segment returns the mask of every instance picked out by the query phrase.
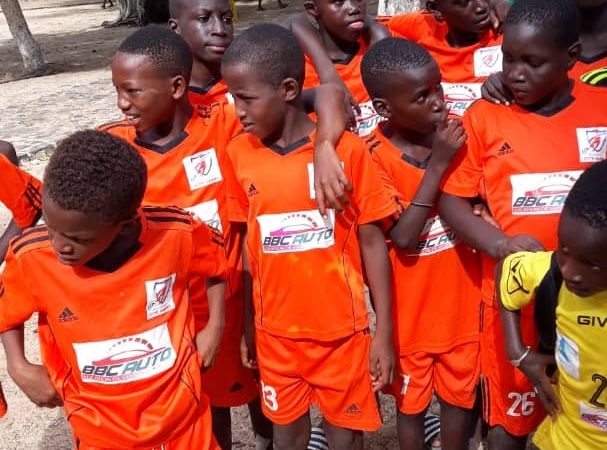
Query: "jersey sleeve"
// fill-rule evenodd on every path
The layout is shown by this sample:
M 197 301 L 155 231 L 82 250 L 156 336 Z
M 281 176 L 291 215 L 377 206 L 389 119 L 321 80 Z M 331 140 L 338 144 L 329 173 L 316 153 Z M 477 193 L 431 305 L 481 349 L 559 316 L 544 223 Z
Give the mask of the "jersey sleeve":
M 483 175 L 482 158 L 484 151 L 484 145 L 478 135 L 478 131 L 474 125 L 473 116 L 469 111 L 463 117 L 462 122 L 467 135 L 467 141 L 460 150 L 444 176 L 441 185 L 441 190 L 448 194 L 460 197 L 471 198 L 478 196 L 482 191 L 481 186 Z
M 356 137 L 352 136 L 353 139 L 346 141 L 351 153 L 351 160 L 352 182 L 354 190 L 353 195 L 354 204 L 358 213 L 358 224 L 364 224 L 374 222 L 383 221 L 384 219 L 397 216 L 400 208 L 395 198 L 394 194 L 396 190 L 387 179 L 382 179 L 380 172 L 377 168 L 363 142 Z
M 41 190 L 42 186 L 40 181 L 34 177 L 13 164 L 4 156 L 0 155 L 0 200 L 11 212 L 13 218 L 19 227 L 24 228 L 32 226 L 39 216 L 41 209 Z
M 394 16 L 388 20 L 386 26 L 394 37 L 400 37 L 415 41 L 419 40 L 420 35 L 423 31 L 421 27 L 423 23 L 423 18 L 422 13 L 408 13 Z
M 539 252 L 535 253 L 525 252 L 519 252 L 509 256 L 503 261 L 501 275 L 498 286 L 500 299 L 504 307 L 509 310 L 517 310 L 521 309 L 530 303 L 535 296 L 536 291 L 544 276 L 549 270 L 552 252 Z
M 4 332 L 11 329 L 19 326 L 29 319 L 34 312 L 41 311 L 36 301 L 29 288 L 28 278 L 24 272 L 20 262 L 14 255 L 11 247 L 7 255 L 5 268 L 0 281 L 0 332 Z
M 228 156 L 224 172 L 225 180 L 227 203 L 227 208 L 228 220 L 231 222 L 242 223 L 246 223 L 248 218 L 248 198 L 243 188 L 238 182 L 233 161 L 233 157 L 237 157 L 234 153 L 235 148 L 232 144 L 228 149 Z
M 225 250 L 225 245 L 223 235 L 217 230 L 211 228 L 204 223 L 197 219 L 193 219 L 193 224 L 194 228 L 193 233 L 193 249 L 191 270 L 196 274 L 201 274 L 205 279 L 211 277 L 226 279 L 227 266 Z

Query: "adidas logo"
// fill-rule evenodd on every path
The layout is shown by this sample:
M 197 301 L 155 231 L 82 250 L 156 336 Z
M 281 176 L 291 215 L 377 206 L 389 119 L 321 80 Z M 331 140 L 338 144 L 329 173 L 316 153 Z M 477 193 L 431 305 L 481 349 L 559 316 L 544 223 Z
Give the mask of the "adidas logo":
M 243 389 L 243 385 L 238 382 L 237 382 L 230 388 L 229 392 L 231 393 L 235 393 Z
M 67 306 L 61 313 L 59 316 L 59 321 L 62 322 L 66 323 L 67 322 L 71 322 L 75 321 L 79 319 L 77 315 L 75 315 Z
M 346 409 L 346 413 L 349 414 L 360 414 L 361 412 L 357 405 L 356 404 L 352 404 Z
M 513 153 L 514 150 L 512 148 L 506 141 L 500 148 L 497 153 L 499 157 L 500 156 L 503 156 L 508 154 Z
M 248 197 L 250 197 L 254 196 L 258 194 L 258 192 L 256 188 L 253 183 L 251 183 L 248 189 Z

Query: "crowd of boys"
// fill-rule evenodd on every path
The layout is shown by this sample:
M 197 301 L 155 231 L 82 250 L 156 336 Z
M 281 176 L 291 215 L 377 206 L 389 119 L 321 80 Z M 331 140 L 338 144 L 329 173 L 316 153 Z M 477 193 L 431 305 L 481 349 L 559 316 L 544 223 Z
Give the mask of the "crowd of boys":
M 37 406 L 64 406 L 76 449 L 232 449 L 230 407 L 248 405 L 257 449 L 328 448 L 310 438 L 310 406 L 318 405 L 329 449 L 363 449 L 365 433 L 380 429 L 379 392 L 395 397 L 399 448 L 423 450 L 425 415 L 434 396 L 440 401 L 442 446 L 448 450 L 468 449 L 477 396 L 481 397 L 490 450 L 525 449 L 530 434 L 539 450 L 598 450 L 607 447 L 607 377 L 601 345 L 607 317 L 607 90 L 601 86 L 607 61 L 607 0 L 476 0 L 428 0 L 425 11 L 388 18 L 369 18 L 365 0 L 303 0 L 309 17 L 295 17 L 286 25 L 254 25 L 234 38 L 232 5 L 228 0 L 171 0 L 168 27 L 148 26 L 133 33 L 118 48 L 111 62 L 112 80 L 124 120 L 75 133 L 59 143 L 40 182 L 17 167 L 13 146 L 0 142 L 0 199 L 14 214 L 0 241 L 0 257 L 7 257 L 0 287 L 0 331 L 11 378 Z M 42 366 L 30 363 L 24 355 L 23 323 L 37 311 Z M 371 329 L 367 299 L 376 319 Z

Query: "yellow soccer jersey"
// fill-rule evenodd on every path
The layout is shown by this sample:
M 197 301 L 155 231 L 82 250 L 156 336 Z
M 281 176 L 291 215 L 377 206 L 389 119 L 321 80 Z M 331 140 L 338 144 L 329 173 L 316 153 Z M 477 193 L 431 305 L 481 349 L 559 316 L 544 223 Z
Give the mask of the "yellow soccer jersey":
M 557 312 L 557 337 L 555 355 L 558 367 L 557 393 L 564 411 L 555 419 L 546 418 L 534 435 L 534 444 L 542 450 L 592 450 L 607 449 L 607 316 L 607 291 L 584 299 L 575 295 L 563 284 L 559 292 Z M 499 287 L 503 305 L 510 310 L 520 309 L 531 301 L 542 279 L 549 269 L 552 252 L 541 252 L 535 253 L 521 252 L 509 256 L 504 262 Z

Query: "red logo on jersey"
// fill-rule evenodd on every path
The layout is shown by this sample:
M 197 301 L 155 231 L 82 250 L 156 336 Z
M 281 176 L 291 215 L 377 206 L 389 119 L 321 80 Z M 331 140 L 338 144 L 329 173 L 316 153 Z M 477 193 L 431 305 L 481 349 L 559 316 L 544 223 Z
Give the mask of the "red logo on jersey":
M 600 129 L 594 130 L 586 130 L 586 136 L 588 143 L 589 147 L 593 152 L 597 153 L 604 152 L 607 141 L 607 131 Z
M 168 279 L 161 280 L 154 283 L 154 292 L 157 303 L 162 304 L 166 302 L 169 293 L 172 286 L 172 278 L 166 278 Z
M 206 176 L 210 173 L 213 163 L 210 153 L 203 153 L 197 155 L 190 158 L 191 163 L 198 174 Z

